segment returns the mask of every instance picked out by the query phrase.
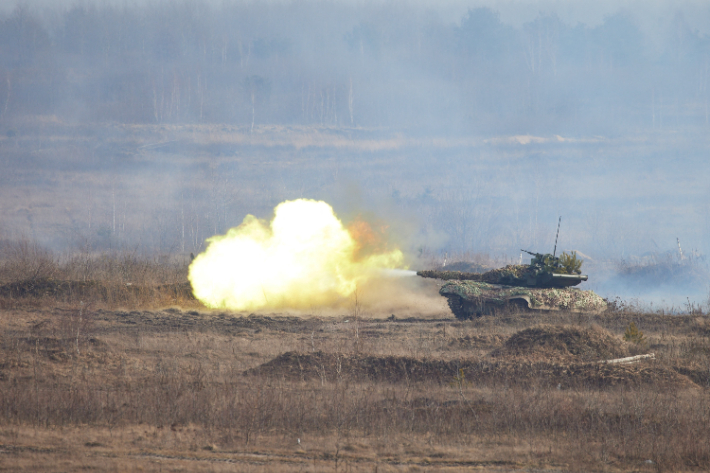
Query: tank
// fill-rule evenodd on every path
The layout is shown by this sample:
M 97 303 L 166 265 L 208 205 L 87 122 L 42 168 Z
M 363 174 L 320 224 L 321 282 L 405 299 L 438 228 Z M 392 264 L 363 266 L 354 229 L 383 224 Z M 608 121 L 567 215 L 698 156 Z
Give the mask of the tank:
M 564 253 L 559 257 L 549 254 L 534 253 L 521 250 L 533 256 L 529 265 L 511 265 L 481 273 L 471 273 L 452 271 L 418 271 L 418 276 L 448 280 L 438 292 L 447 298 L 449 306 L 456 318 L 464 320 L 485 315 L 494 315 L 507 312 L 542 310 L 563 310 L 575 312 L 600 312 L 606 310 L 606 302 L 594 292 L 573 287 L 588 279 L 586 275 L 581 274 L 582 261 L 573 254 Z

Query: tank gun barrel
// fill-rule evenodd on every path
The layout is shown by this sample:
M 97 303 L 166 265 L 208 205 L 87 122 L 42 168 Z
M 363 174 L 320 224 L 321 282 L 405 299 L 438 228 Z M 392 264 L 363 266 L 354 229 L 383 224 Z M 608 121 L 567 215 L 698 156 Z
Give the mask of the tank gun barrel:
M 417 275 L 421 277 L 428 278 L 447 280 L 465 280 L 482 281 L 482 275 L 478 273 L 463 272 L 457 271 L 445 271 L 427 270 L 417 271 Z
M 543 255 L 539 253 L 535 253 L 527 250 L 521 249 L 521 251 L 526 253 L 532 256 L 543 256 Z

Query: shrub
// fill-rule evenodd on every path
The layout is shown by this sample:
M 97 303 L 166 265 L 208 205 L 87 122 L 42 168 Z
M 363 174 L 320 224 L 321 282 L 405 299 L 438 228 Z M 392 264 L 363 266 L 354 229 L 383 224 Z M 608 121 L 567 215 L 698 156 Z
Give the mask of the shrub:
M 647 341 L 644 336 L 643 332 L 638 329 L 634 322 L 630 322 L 626 329 L 623 337 L 625 341 L 631 342 L 639 346 L 645 347 L 647 345 Z

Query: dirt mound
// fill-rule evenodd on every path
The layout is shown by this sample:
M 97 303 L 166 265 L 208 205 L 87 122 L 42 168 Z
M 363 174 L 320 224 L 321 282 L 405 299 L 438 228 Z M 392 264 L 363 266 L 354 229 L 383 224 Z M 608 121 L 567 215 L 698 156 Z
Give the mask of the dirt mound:
M 389 356 L 373 356 L 338 354 L 320 352 L 308 353 L 287 352 L 264 364 L 244 372 L 245 376 L 260 376 L 297 381 L 318 379 L 324 382 L 385 382 L 389 383 L 416 382 L 456 385 L 460 383 L 468 385 L 498 387 L 521 386 L 544 386 L 565 389 L 575 388 L 602 389 L 613 387 L 629 387 L 652 386 L 656 389 L 666 388 L 681 389 L 699 387 L 687 377 L 674 370 L 645 363 L 630 365 L 587 363 L 562 364 L 545 362 L 529 363 L 483 360 L 455 360 L 451 361 Z
M 433 381 L 439 383 L 443 382 L 456 373 L 456 368 L 452 372 L 447 361 L 423 360 L 405 357 L 385 356 L 370 356 L 326 353 L 322 352 L 307 353 L 287 352 L 260 366 L 245 372 L 246 375 L 253 375 L 284 378 L 294 380 L 321 379 L 331 381 L 342 379 L 358 381 L 366 381 L 399 382 L 411 380 Z
M 700 386 L 706 388 L 710 388 L 710 372 L 704 367 L 695 367 L 677 366 L 673 368 L 679 373 L 686 376 L 695 383 Z
M 510 337 L 501 348 L 495 350 L 489 354 L 495 358 L 532 361 L 589 362 L 618 358 L 629 356 L 629 350 L 625 343 L 616 338 L 607 331 L 599 327 L 583 328 L 567 326 L 552 326 L 543 325 L 522 330 Z

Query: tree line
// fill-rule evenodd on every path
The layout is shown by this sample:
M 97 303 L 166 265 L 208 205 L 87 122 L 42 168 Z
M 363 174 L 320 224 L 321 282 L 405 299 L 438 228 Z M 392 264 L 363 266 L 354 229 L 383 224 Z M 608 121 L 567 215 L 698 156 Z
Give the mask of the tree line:
M 293 1 L 238 3 L 163 2 L 142 5 L 81 3 L 70 7 L 29 7 L 21 5 L 0 17 L 0 121 L 8 131 L 19 116 L 52 115 L 64 120 L 148 124 L 189 123 L 228 123 L 252 128 L 261 124 L 384 127 L 459 133 L 601 133 L 709 127 L 710 37 L 690 28 L 681 11 L 665 20 L 653 35 L 641 31 L 632 12 L 622 11 L 606 16 L 600 25 L 567 24 L 554 13 L 541 14 L 520 26 L 507 25 L 496 11 L 487 7 L 471 9 L 456 22 L 448 22 L 423 9 L 409 9 L 393 3 L 364 5 Z

